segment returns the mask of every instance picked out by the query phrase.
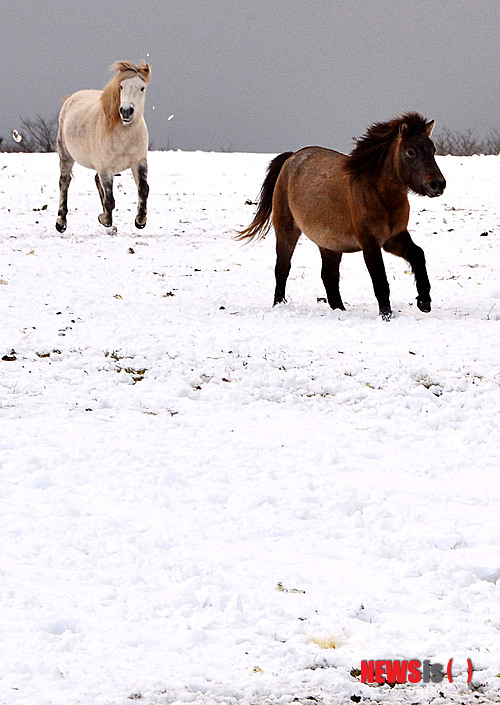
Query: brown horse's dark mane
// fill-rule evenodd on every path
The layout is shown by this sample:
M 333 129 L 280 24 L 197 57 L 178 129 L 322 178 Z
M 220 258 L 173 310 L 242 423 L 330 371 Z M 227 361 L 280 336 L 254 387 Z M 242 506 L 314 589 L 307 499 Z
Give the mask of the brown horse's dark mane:
M 399 135 L 402 124 L 407 124 L 406 136 L 415 136 L 427 133 L 427 120 L 417 112 L 410 112 L 386 122 L 375 123 L 369 127 L 364 136 L 356 140 L 356 145 L 349 155 L 347 162 L 347 169 L 351 174 L 372 173 L 382 164 L 394 139 Z

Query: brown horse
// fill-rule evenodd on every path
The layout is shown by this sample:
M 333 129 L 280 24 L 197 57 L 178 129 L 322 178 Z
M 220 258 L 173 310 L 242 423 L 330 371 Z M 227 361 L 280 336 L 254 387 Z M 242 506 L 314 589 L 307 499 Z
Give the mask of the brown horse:
M 307 147 L 295 153 L 289 151 L 271 160 L 260 194 L 254 219 L 248 227 L 237 234 L 236 239 L 247 240 L 265 237 L 272 223 L 276 234 L 276 284 L 274 305 L 285 301 L 285 290 L 292 255 L 302 232 L 318 245 L 322 259 L 321 274 L 331 308 L 345 310 L 339 291 L 339 267 L 343 252 L 362 252 L 370 275 L 382 318 L 388 321 L 392 316 L 387 279 L 381 249 L 408 260 L 415 277 L 418 308 L 425 313 L 431 310 L 430 287 L 423 250 L 413 242 L 407 230 L 409 211 L 408 191 L 433 197 L 443 194 L 446 183 L 435 161 L 435 148 L 430 136 L 435 123 L 416 113 L 409 113 L 384 123 L 376 123 L 370 127 L 349 155 L 319 147 Z

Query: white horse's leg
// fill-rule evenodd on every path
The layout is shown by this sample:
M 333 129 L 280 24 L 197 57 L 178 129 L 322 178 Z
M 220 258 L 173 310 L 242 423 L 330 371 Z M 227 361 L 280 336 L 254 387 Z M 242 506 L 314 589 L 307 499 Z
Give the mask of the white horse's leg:
M 147 160 L 145 159 L 132 167 L 132 171 L 138 192 L 138 206 L 137 215 L 135 221 L 135 225 L 138 229 L 142 229 L 145 227 L 147 219 L 147 201 L 149 193 L 149 186 L 147 180 L 148 167 L 147 166 Z
M 112 212 L 115 206 L 115 202 L 113 194 L 113 173 L 98 173 L 98 179 L 100 186 L 98 184 L 98 190 L 100 195 L 103 208 L 103 213 L 97 217 L 99 222 L 106 227 L 112 227 Z
M 58 146 L 57 144 L 60 162 L 60 173 L 59 184 L 60 192 L 58 214 L 56 222 L 56 228 L 61 234 L 66 230 L 67 224 L 66 218 L 68 210 L 67 203 L 67 198 L 68 190 L 71 180 L 71 173 L 74 162 L 74 160 L 64 147 L 61 140 L 58 138 Z
M 105 197 L 104 195 L 104 191 L 99 178 L 99 176 L 96 172 L 95 177 L 95 181 L 96 185 L 100 198 L 103 209 L 104 209 L 104 201 Z
M 103 209 L 105 209 L 105 192 L 101 184 L 100 179 L 98 174 L 96 172 L 95 177 L 95 181 L 100 198 Z M 109 233 L 110 234 L 116 234 L 117 230 L 116 226 L 111 226 L 107 228 Z

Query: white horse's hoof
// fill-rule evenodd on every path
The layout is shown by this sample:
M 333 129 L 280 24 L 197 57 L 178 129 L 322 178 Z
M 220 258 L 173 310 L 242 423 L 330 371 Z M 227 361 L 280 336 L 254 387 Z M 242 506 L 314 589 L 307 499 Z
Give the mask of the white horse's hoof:
M 102 214 L 98 216 L 98 220 L 100 224 L 107 228 L 112 226 L 104 221 L 103 214 Z
M 99 223 L 105 228 L 107 234 L 111 235 L 115 235 L 117 232 L 117 227 L 114 225 L 109 225 L 103 222 L 101 214 L 98 218 Z

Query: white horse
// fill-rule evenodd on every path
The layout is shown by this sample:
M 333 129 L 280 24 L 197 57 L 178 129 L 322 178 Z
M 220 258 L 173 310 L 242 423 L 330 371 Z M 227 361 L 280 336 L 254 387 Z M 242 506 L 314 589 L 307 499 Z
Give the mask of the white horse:
M 146 62 L 136 65 L 126 61 L 118 61 L 111 68 L 115 75 L 103 90 L 81 90 L 66 98 L 60 110 L 57 146 L 60 163 L 60 197 L 56 229 L 61 233 L 66 230 L 67 194 L 73 165 L 75 161 L 85 167 L 96 171 L 95 179 L 104 212 L 98 218 L 102 225 L 112 228 L 112 214 L 115 204 L 113 193 L 113 175 L 126 169 L 131 168 L 138 191 L 138 209 L 134 224 L 141 229 L 146 226 L 149 187 L 147 181 L 148 130 L 143 115 L 144 111 L 146 87 L 151 78 L 151 68 Z

